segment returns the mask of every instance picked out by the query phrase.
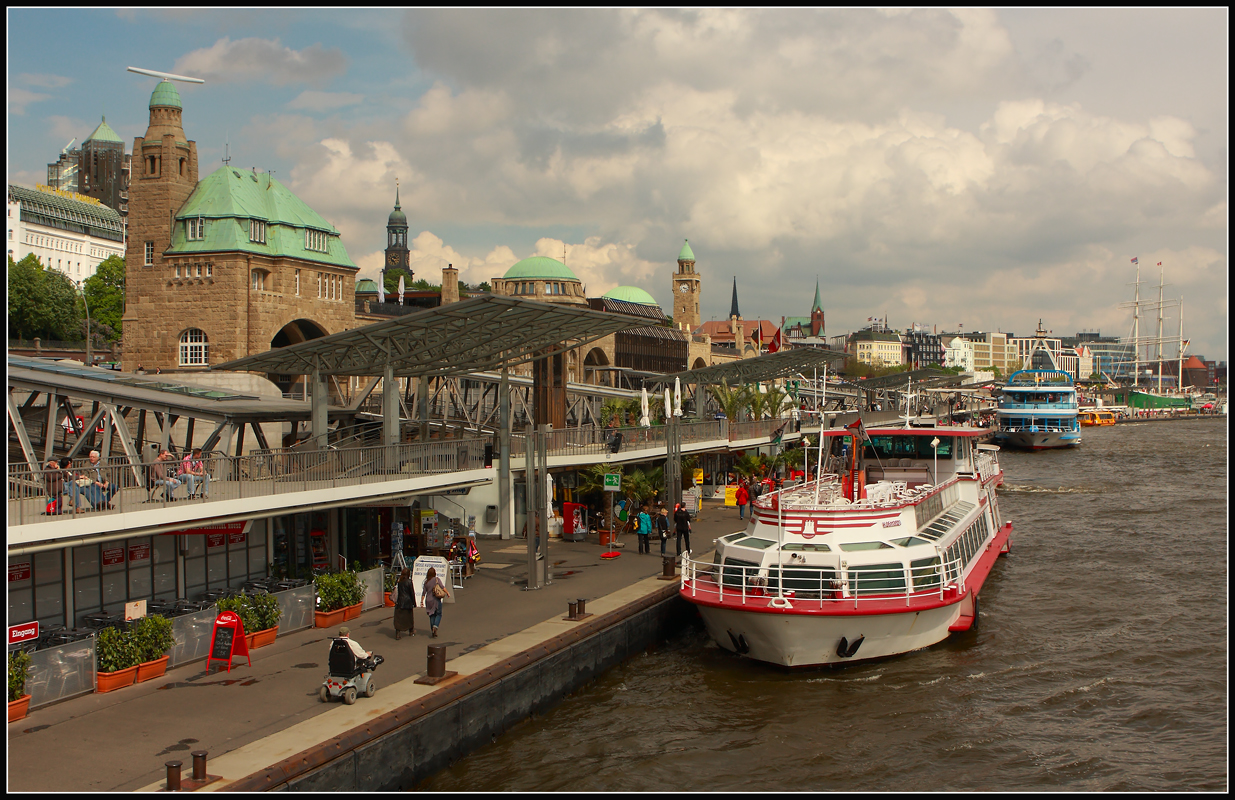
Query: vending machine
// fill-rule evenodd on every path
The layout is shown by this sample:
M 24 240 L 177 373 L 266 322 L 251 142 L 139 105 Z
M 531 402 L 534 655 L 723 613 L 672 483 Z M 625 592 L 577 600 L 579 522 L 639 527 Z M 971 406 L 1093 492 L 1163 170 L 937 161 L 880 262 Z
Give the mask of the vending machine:
M 562 506 L 563 510 L 563 539 L 569 541 L 586 541 L 588 531 L 587 518 L 587 507 L 583 504 L 564 502 Z

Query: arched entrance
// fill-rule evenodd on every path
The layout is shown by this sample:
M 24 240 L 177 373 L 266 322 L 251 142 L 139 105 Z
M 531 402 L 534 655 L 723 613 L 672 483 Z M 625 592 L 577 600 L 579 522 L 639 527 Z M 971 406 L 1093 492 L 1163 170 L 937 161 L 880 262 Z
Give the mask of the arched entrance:
M 698 357 L 694 362 L 691 367 L 691 369 L 698 369 L 706 367 L 707 365 L 702 357 Z
M 327 332 L 319 325 L 311 320 L 303 319 L 297 319 L 285 324 L 270 341 L 271 350 L 326 336 Z M 268 379 L 275 383 L 285 395 L 291 395 L 295 397 L 306 396 L 301 375 L 267 374 Z
M 609 360 L 604 350 L 598 347 L 589 351 L 586 356 L 584 362 L 584 382 L 593 385 L 602 385 L 601 376 L 603 372 L 606 376 L 609 374 L 602 371 L 598 371 L 595 367 L 604 367 L 609 366 Z

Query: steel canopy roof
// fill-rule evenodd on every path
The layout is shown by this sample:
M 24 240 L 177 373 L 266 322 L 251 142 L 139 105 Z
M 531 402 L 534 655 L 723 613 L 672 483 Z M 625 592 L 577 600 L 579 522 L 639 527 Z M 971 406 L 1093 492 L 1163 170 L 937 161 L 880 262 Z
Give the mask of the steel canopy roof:
M 526 363 L 543 357 L 553 345 L 581 346 L 618 331 L 647 325 L 648 319 L 589 310 L 583 307 L 490 295 L 486 295 L 367 325 L 212 366 L 212 370 L 252 371 L 279 374 L 308 374 L 318 369 L 324 375 L 381 376 L 389 364 L 397 377 L 433 377 L 470 373 Z
M 933 387 L 962 382 L 964 377 L 929 368 L 915 370 L 864 380 L 850 380 L 846 381 L 848 385 L 865 390 L 906 388 L 911 379 L 915 385 L 922 387 L 928 384 Z
M 830 361 L 844 359 L 846 354 L 814 348 L 796 348 L 775 353 L 697 369 L 666 376 L 668 379 L 679 378 L 683 383 L 714 384 L 752 383 L 793 376 L 807 370 L 822 366 Z

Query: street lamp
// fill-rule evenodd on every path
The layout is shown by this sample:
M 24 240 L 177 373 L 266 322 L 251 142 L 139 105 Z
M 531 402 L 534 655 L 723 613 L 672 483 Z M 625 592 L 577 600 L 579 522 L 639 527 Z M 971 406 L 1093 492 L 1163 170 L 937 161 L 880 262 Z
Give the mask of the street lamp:
M 87 366 L 93 366 L 92 349 L 92 329 L 89 308 L 84 289 L 84 283 L 80 280 L 76 282 L 79 289 L 81 290 L 81 294 L 86 311 L 87 319 L 86 344 Z
M 931 443 L 934 453 L 934 462 L 933 483 L 938 487 L 937 478 L 937 449 L 940 443 L 940 439 L 937 436 L 932 439 Z

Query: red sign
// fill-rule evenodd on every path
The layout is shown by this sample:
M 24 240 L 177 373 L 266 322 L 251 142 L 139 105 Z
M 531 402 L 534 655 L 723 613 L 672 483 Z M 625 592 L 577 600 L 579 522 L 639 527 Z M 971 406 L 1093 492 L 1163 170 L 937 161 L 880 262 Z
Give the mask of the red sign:
M 102 566 L 108 566 L 125 563 L 125 551 L 124 547 L 114 547 L 102 550 Z
M 219 533 L 206 534 L 207 548 L 210 549 L 217 548 L 223 546 L 225 542 L 225 534 Z
M 253 521 L 249 521 L 235 522 L 201 526 L 192 528 L 173 531 L 167 531 L 162 535 L 193 534 L 202 534 L 219 533 L 223 534 L 238 533 L 243 533 L 249 531 Z
M 29 561 L 9 564 L 8 571 L 8 578 L 9 582 L 25 581 L 31 579 L 31 565 Z
M 233 545 L 244 544 L 246 541 L 246 532 L 240 532 L 238 533 L 231 533 L 227 534 L 227 539 L 228 543 Z
M 207 670 L 208 672 L 211 660 L 222 660 L 227 662 L 229 673 L 232 657 L 243 656 L 251 663 L 242 622 L 237 614 L 228 610 L 218 615 L 215 621 L 212 635 L 210 652 L 207 659 Z
M 129 545 L 128 554 L 128 558 L 130 562 L 146 561 L 150 559 L 151 547 L 150 543 L 144 543 L 140 544 L 133 544 Z
M 38 620 L 8 627 L 8 644 L 12 645 L 37 639 L 39 635 L 39 625 Z

